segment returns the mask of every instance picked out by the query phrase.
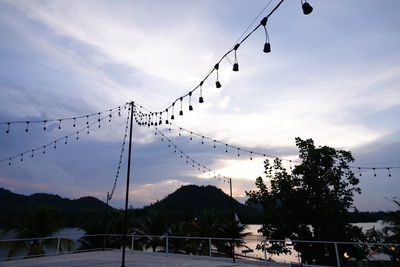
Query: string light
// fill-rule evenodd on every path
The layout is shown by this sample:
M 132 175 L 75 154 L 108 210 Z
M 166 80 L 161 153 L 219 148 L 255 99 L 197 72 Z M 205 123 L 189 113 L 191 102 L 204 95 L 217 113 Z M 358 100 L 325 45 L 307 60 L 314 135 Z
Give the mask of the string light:
M 192 92 L 189 92 L 189 111 L 193 111 L 193 107 L 191 103 L 191 100 Z
M 191 142 L 193 139 L 193 135 L 197 136 L 202 139 L 200 143 L 204 144 L 204 139 L 208 139 L 208 140 L 212 141 L 214 149 L 217 143 L 225 146 L 225 153 L 228 153 L 228 146 L 234 149 L 238 150 L 238 156 L 240 156 L 240 150 L 250 153 L 250 160 L 253 160 L 254 155 L 260 156 L 266 158 L 273 158 L 273 159 L 277 158 L 283 161 L 287 161 L 289 164 L 289 169 L 292 170 L 292 165 L 293 161 L 291 159 L 287 159 L 264 153 L 262 153 L 252 150 L 247 149 L 220 141 L 210 137 L 205 136 L 199 133 L 194 132 L 190 130 L 183 128 L 172 123 L 169 124 L 180 130 L 179 131 L 179 136 L 182 135 L 181 131 L 184 131 L 188 133 L 190 137 Z M 388 170 L 388 177 L 392 177 L 392 174 L 390 172 L 391 169 L 400 169 L 400 166 L 386 167 L 369 167 L 353 166 L 349 166 L 349 168 L 355 168 L 359 170 L 359 176 L 362 176 L 361 170 L 369 170 L 367 169 L 374 170 L 383 169 Z M 139 108 L 139 114 L 145 114 Z M 142 106 L 139 107 L 147 111 L 149 111 Z M 171 131 L 171 127 L 167 130 Z M 376 171 L 374 176 L 377 176 Z
M 263 27 L 265 32 L 266 40 L 265 44 L 264 45 L 263 52 L 268 53 L 272 52 L 271 51 L 271 47 L 268 33 L 266 26 L 267 22 L 268 22 L 268 18 L 263 18 L 262 22 L 261 20 L 261 24 Z
M 9 157 L 5 159 L 0 160 L 0 163 L 3 162 L 7 161 L 9 166 L 11 166 L 12 160 L 18 158 L 20 158 L 20 162 L 24 160 L 24 155 L 30 153 L 30 156 L 33 157 L 35 152 L 40 151 L 43 153 L 41 154 L 46 154 L 46 148 L 51 147 L 52 145 L 53 149 L 57 149 L 57 145 L 58 141 L 60 141 L 64 140 L 64 144 L 68 144 L 68 138 L 72 137 L 72 136 L 76 135 L 76 140 L 80 139 L 79 138 L 79 133 L 83 131 L 96 123 L 98 123 L 98 121 L 96 121 L 77 131 L 71 134 L 64 136 L 53 141 L 45 145 L 42 145 L 38 147 L 34 148 L 28 150 L 11 157 Z M 101 121 L 107 118 L 109 118 L 109 114 L 100 119 Z M 117 110 L 117 109 L 113 109 L 112 114 L 118 111 Z
M 119 158 L 117 169 L 114 180 L 113 186 L 109 194 L 107 191 L 107 196 L 108 200 L 111 200 L 113 197 L 114 193 L 116 189 L 117 183 L 119 176 L 122 162 L 124 149 L 126 142 L 127 137 L 127 133 L 129 126 L 129 111 L 127 117 L 124 131 L 124 135 Z
M 180 110 L 179 115 L 182 116 L 183 115 L 182 104 L 182 99 L 184 98 L 180 97 Z
M 189 161 L 192 166 L 192 168 L 197 168 L 198 171 L 202 171 L 204 173 L 209 172 L 209 176 L 211 176 L 211 173 L 215 173 L 214 174 L 213 178 L 217 179 L 216 178 L 217 175 L 215 171 L 211 170 L 211 169 L 195 160 L 184 152 L 184 151 L 169 138 L 157 127 L 155 127 L 156 131 L 161 134 L 161 140 L 165 139 L 168 140 L 168 147 L 172 146 L 170 145 L 172 144 L 174 148 L 174 153 L 178 153 L 180 156 L 180 158 L 184 158 L 185 163 L 189 164 Z M 218 178 L 222 175 L 218 174 Z M 225 179 L 224 182 L 226 182 Z M 232 178 L 227 178 L 230 179 Z
M 201 81 L 199 87 L 200 85 L 200 92 L 199 103 L 203 103 L 204 101 L 202 94 L 202 86 L 204 82 L 205 81 Z
M 9 134 L 11 131 L 11 125 L 14 124 L 25 124 L 25 132 L 29 132 L 30 129 L 29 129 L 32 124 L 42 124 L 43 126 L 42 130 L 46 131 L 48 127 L 48 124 L 54 122 L 58 124 L 57 129 L 61 130 L 62 126 L 62 122 L 72 120 L 73 122 L 72 126 L 76 128 L 77 120 L 77 119 L 81 119 L 86 118 L 86 123 L 88 126 L 89 122 L 89 118 L 96 115 L 100 116 L 107 112 L 110 116 L 110 114 L 117 110 L 120 112 L 122 106 L 118 106 L 113 108 L 98 112 L 75 117 L 69 117 L 53 119 L 36 120 L 24 121 L 18 121 L 0 122 L 0 125 L 6 125 L 6 129 L 5 133 Z
M 219 80 L 219 74 L 218 72 L 221 62 L 225 59 L 229 60 L 228 57 L 233 51 L 235 57 L 235 61 L 233 65 L 233 71 L 239 71 L 239 65 L 237 59 L 237 50 L 241 44 L 245 42 L 260 26 L 262 26 L 261 22 L 266 20 L 280 7 L 284 0 L 280 0 L 277 5 L 273 8 L 267 16 L 245 36 L 242 39 L 243 34 L 238 40 L 234 47 L 228 50 L 214 65 L 206 74 L 199 84 L 190 90 L 185 94 L 179 97 L 168 106 L 167 109 L 174 106 L 177 100 L 181 98 L 190 97 L 193 92 L 199 89 L 200 91 L 199 103 L 203 103 L 204 99 L 202 95 L 202 90 L 203 90 L 202 86 L 204 82 L 208 79 L 213 72 L 216 71 L 217 79 L 215 83 L 217 88 L 221 88 L 221 84 Z M 270 3 L 271 1 L 263 8 L 262 13 Z M 262 14 L 260 13 L 257 18 Z M 266 39 L 269 41 L 269 38 Z M 253 22 L 250 24 L 253 24 L 254 20 Z M 247 28 L 245 32 L 247 32 Z
M 233 68 L 232 70 L 236 72 L 239 71 L 239 66 L 237 58 L 237 50 L 240 46 L 240 43 L 237 43 L 234 47 L 234 61 Z
M 219 64 L 217 64 L 219 63 L 215 64 L 214 68 L 216 71 L 216 80 L 215 85 L 216 83 L 216 88 L 221 88 L 221 84 L 219 80 L 219 70 L 218 72 L 219 68 Z

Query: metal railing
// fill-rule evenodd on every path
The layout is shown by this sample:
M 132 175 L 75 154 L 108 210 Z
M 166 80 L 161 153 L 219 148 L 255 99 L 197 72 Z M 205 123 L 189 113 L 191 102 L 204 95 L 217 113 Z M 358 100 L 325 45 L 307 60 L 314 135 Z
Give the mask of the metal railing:
M 400 244 L 392 243 L 346 242 L 265 239 L 260 236 L 239 239 L 235 239 L 235 248 L 234 256 L 238 262 L 249 262 L 263 264 L 301 262 L 307 249 L 314 249 L 314 251 L 322 251 L 321 259 L 327 258 L 324 266 L 335 265 L 339 267 L 352 266 L 375 266 L 367 257 L 368 253 L 372 255 L 380 254 L 387 257 L 384 261 L 393 260 L 400 260 L 392 257 L 394 255 L 399 255 Z M 122 247 L 122 234 L 96 234 L 94 235 L 65 236 L 0 240 L 0 261 L 42 256 L 56 255 L 92 251 L 118 249 Z M 233 256 L 230 247 L 231 238 L 180 236 L 136 235 L 128 235 L 126 246 L 132 251 L 139 251 L 147 253 L 155 253 L 167 256 L 171 254 L 183 256 L 200 257 L 216 260 L 228 260 Z M 277 256 L 269 253 L 277 246 L 291 254 Z M 6 255 L 12 248 L 22 248 L 19 252 L 13 255 Z M 362 257 L 353 251 L 360 251 L 364 253 L 364 262 Z M 319 266 L 316 264 L 302 264 L 306 266 Z M 34 254 L 38 251 L 45 252 Z M 37 251 L 32 251 L 34 247 Z

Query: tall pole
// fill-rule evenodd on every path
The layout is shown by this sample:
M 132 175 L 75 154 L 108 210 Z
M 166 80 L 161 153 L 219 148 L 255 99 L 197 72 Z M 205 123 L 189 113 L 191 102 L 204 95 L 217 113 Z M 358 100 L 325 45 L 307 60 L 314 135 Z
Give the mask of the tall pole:
M 232 188 L 232 180 L 233 179 L 229 178 L 230 190 L 230 202 L 231 220 L 231 235 L 232 239 L 231 244 L 231 248 L 233 263 L 235 263 L 235 259 L 234 244 L 235 241 L 234 236 L 234 227 L 235 219 L 233 209 L 233 205 Z
M 124 225 L 123 241 L 122 260 L 121 267 L 125 267 L 125 255 L 126 245 L 127 227 L 128 207 L 129 190 L 130 174 L 131 160 L 132 140 L 133 117 L 133 112 L 134 102 L 130 102 L 130 126 L 129 141 L 128 156 L 127 177 L 125 204 Z
M 103 230 L 104 233 L 103 238 L 103 251 L 105 250 L 106 244 L 106 239 L 107 223 L 108 212 L 109 200 L 109 192 L 107 192 L 106 204 L 105 211 L 104 219 Z

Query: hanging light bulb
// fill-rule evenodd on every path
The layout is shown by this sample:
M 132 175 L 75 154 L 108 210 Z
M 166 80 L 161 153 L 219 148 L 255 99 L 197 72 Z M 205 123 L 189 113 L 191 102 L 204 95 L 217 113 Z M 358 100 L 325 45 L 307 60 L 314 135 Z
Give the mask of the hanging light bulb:
M 182 104 L 183 97 L 180 97 L 180 110 L 179 115 L 182 116 L 183 115 Z
M 388 173 L 388 177 L 391 177 L 392 176 L 390 170 L 390 168 L 387 168 Z
M 25 132 L 28 132 L 29 125 L 29 121 L 26 122 L 26 127 Z
M 216 88 L 221 88 L 221 83 L 219 81 L 219 64 L 217 63 L 214 68 L 215 68 L 216 72 L 216 76 L 217 76 L 216 82 L 215 85 L 216 83 Z
M 175 102 L 173 102 L 172 105 L 172 111 L 171 120 L 174 120 L 174 108 Z
M 266 37 L 266 41 L 264 45 L 263 52 L 268 53 L 272 52 L 271 51 L 271 47 L 268 33 L 266 26 L 268 19 L 266 16 L 261 22 L 261 24 L 264 28 L 265 33 Z
M 235 60 L 233 66 L 233 71 L 237 71 L 235 72 L 239 71 L 239 66 L 237 58 L 237 49 L 238 49 L 240 45 L 238 42 L 234 47 L 234 52 Z
M 165 123 L 168 124 L 169 124 L 168 117 L 169 117 L 168 110 L 169 109 L 164 110 L 166 111 L 166 119 Z
M 360 178 L 362 176 L 361 172 L 361 168 L 359 167 L 358 166 L 359 174 Z
M 6 134 L 10 133 L 10 121 L 9 123 L 8 121 L 7 126 Z
M 304 4 L 303 2 L 302 5 L 303 13 L 306 15 L 310 15 L 308 14 L 312 13 L 313 9 L 313 7 L 305 0 Z
M 193 111 L 193 107 L 191 103 L 192 90 L 191 92 L 190 90 L 189 95 L 189 111 Z
M 200 85 L 200 92 L 199 103 L 203 103 L 204 101 L 203 97 L 202 96 L 202 86 L 204 82 L 205 81 L 201 81 L 199 87 Z
M 9 158 L 9 162 L 8 165 L 11 166 L 12 158 Z
M 44 131 L 48 128 L 46 127 L 47 121 L 46 120 L 42 122 L 44 123 L 43 129 Z
M 373 168 L 374 176 L 374 177 L 378 176 L 376 174 L 376 168 Z
M 46 146 L 43 146 L 43 149 L 42 154 L 45 154 L 46 152 Z
M 76 127 L 76 118 L 73 118 L 73 127 Z

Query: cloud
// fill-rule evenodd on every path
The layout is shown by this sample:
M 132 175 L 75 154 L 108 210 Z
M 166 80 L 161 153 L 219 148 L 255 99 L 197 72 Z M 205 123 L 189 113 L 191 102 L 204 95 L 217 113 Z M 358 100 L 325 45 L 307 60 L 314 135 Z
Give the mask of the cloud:
M 316 12 L 311 16 L 303 16 L 298 5 L 287 3 L 268 21 L 273 53 L 263 54 L 261 49 L 265 39 L 263 32 L 257 32 L 242 45 L 237 53 L 241 72 L 232 72 L 230 62 L 223 60 L 220 69 L 221 89 L 216 89 L 214 74 L 204 83 L 203 92 L 205 103 L 199 105 L 197 91 L 193 96 L 194 112 L 188 112 L 186 98 L 183 103 L 184 117 L 177 116 L 177 124 L 222 141 L 283 157 L 295 158 L 297 153 L 294 137 L 313 138 L 317 145 L 325 145 L 354 150 L 360 163 L 376 163 L 393 162 L 398 156 L 390 149 L 399 139 L 398 117 L 400 104 L 398 50 L 396 46 L 400 39 L 398 32 L 397 2 L 390 1 L 376 8 L 379 3 L 346 2 L 342 0 L 337 3 L 314 3 Z M 72 116 L 93 112 L 134 100 L 152 109 L 160 109 L 200 82 L 202 76 L 233 43 L 264 3 L 258 0 L 250 5 L 243 3 L 206 1 L 186 3 L 175 1 L 150 3 L 137 1 L 110 3 L 106 1 L 42 1 L 36 2 L 6 1 L 1 3 L 0 34 L 7 37 L 0 44 L 0 118 L 7 120 L 39 119 Z M 33 159 L 31 164 L 21 168 L 1 170 L 1 176 L 23 181 L 30 179 L 43 187 L 48 184 L 55 190 L 61 188 L 69 195 L 90 194 L 102 197 L 112 183 L 126 116 L 101 125 L 101 129 L 91 129 L 91 135 L 82 136 L 79 142 L 70 142 L 70 146 L 58 149 L 51 158 Z M 151 129 L 134 127 L 134 169 L 139 197 L 133 201 L 148 201 L 164 195 L 146 184 L 165 186 L 165 191 L 172 190 L 180 183 L 207 183 L 205 175 L 195 171 L 165 147 Z M 242 154 L 239 161 L 234 151 L 225 155 L 224 149 L 181 140 L 178 144 L 200 162 L 227 176 L 236 177 L 234 196 L 243 196 L 244 189 L 253 187 L 251 180 L 263 173 L 261 159 L 245 160 L 249 155 Z M 42 144 L 76 130 L 67 124 L 61 131 L 53 129 L 44 133 L 39 126 L 32 126 L 29 136 L 24 135 L 22 127 L 13 129 L 13 134 L 7 137 L 0 136 L 0 144 L 3 156 L 25 150 L 33 144 Z M 383 194 L 387 183 L 377 181 L 377 185 L 365 183 L 366 193 L 373 186 L 380 189 L 379 194 Z M 59 185 L 52 181 L 53 177 L 58 177 Z M 365 208 L 373 202 L 365 199 Z M 175 181 L 169 185 L 163 181 Z M 120 198 L 125 193 L 118 191 Z

